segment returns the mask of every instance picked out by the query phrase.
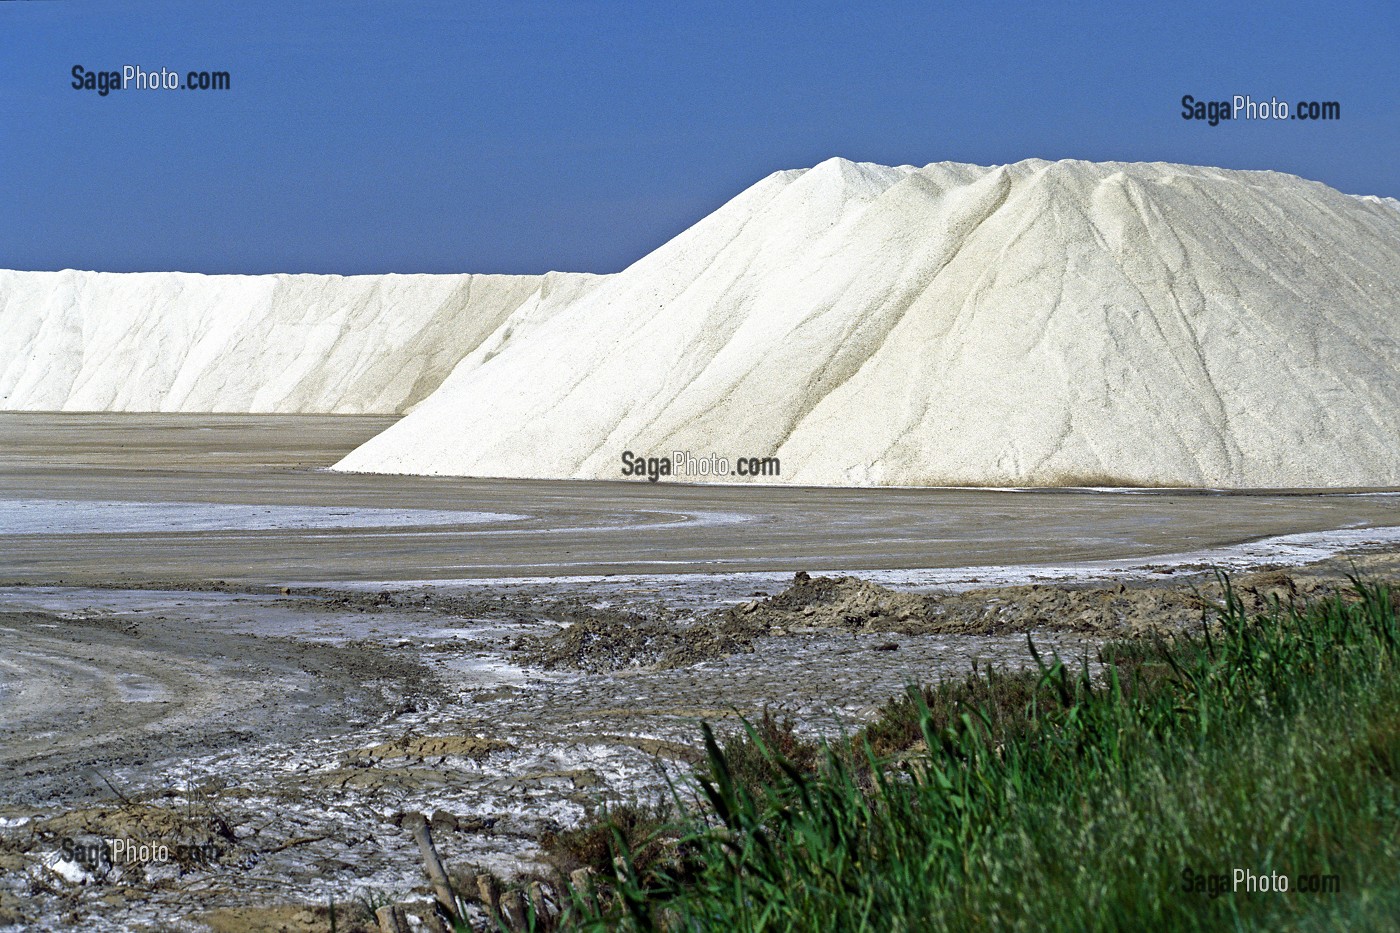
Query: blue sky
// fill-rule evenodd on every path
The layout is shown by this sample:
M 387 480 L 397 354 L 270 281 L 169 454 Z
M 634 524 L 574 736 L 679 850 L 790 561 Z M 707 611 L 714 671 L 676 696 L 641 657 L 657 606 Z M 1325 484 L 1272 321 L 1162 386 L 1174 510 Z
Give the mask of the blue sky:
M 892 164 L 954 160 L 996 165 L 1029 157 L 1175 161 L 1293 172 L 1351 192 L 1400 196 L 1400 5 L 1393 1 L 1337 4 L 1117 3 L 946 4 L 942 3 L 308 3 L 68 2 L 0 2 L 0 268 L 228 272 L 526 272 L 621 269 L 771 171 L 814 164 L 833 155 Z M 1341 121 L 1207 124 L 1182 120 L 1180 98 L 1187 92 L 1208 100 L 1233 95 L 1340 101 Z M 75 63 L 90 69 L 227 70 L 232 82 L 227 92 L 127 91 L 102 96 L 70 87 Z

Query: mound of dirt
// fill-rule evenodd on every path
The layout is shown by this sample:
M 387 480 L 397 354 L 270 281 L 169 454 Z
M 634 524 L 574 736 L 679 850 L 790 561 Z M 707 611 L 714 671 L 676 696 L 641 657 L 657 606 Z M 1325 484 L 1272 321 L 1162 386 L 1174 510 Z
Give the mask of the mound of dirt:
M 633 667 L 678 668 L 753 649 L 759 638 L 853 632 L 916 635 L 997 635 L 1050 630 L 1121 639 L 1177 631 L 1214 620 L 1225 593 L 1216 578 L 1198 574 L 1180 583 L 1139 582 L 1090 585 L 1030 585 L 982 588 L 959 593 L 927 594 L 898 591 L 852 576 L 826 577 L 797 572 L 791 585 L 780 594 L 710 613 L 688 624 L 676 620 L 615 614 L 588 617 L 545 639 L 523 639 L 519 644 L 529 662 L 548 668 L 572 668 L 596 673 Z M 1250 611 L 1266 609 L 1270 604 L 1345 589 L 1347 582 L 1341 573 L 1301 574 L 1270 570 L 1241 576 L 1231 583 L 1236 594 Z
M 635 667 L 677 668 L 752 649 L 753 643 L 767 631 L 758 620 L 719 619 L 712 625 L 707 619 L 690 625 L 668 620 L 657 620 L 639 616 L 624 618 L 612 615 L 591 617 L 575 623 L 546 638 L 522 638 L 517 644 L 528 662 L 550 669 L 567 668 L 597 673 Z
M 872 624 L 876 619 L 900 625 L 919 619 L 928 612 L 928 598 L 918 594 L 897 591 L 853 577 L 813 577 L 800 570 L 787 590 L 764 600 L 746 603 L 724 611 L 723 618 L 732 620 L 764 621 L 769 628 L 863 628 L 873 630 Z

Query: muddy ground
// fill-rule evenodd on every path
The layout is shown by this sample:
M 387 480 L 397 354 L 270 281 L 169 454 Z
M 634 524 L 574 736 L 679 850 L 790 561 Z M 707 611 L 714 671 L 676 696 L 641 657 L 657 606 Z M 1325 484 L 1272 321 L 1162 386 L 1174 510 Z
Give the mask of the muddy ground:
M 854 578 L 796 575 L 789 586 L 723 606 L 672 605 L 643 593 L 623 600 L 615 589 L 491 587 L 442 594 L 415 588 L 358 591 L 209 585 L 198 591 L 11 588 L 0 595 L 0 636 L 7 646 L 0 718 L 0 921 L 19 927 L 77 925 L 90 929 L 329 929 L 328 904 L 336 903 L 338 929 L 352 929 L 385 899 L 424 908 L 430 896 L 403 820 L 408 813 L 429 814 L 444 858 L 459 872 L 486 870 L 509 879 L 547 873 L 540 837 L 576 824 L 608 800 L 648 798 L 695 761 L 699 720 L 731 724 L 770 705 L 790 712 L 809 735 L 848 732 L 907 684 L 965 673 L 975 662 L 1029 664 L 1026 638 L 1070 658 L 1087 657 L 1105 639 L 1199 625 L 1220 595 L 1216 579 L 1194 567 L 1153 578 L 913 593 Z M 1348 571 L 1400 578 L 1400 554 L 1371 552 L 1310 565 L 1237 575 L 1233 585 L 1254 605 L 1344 588 Z M 168 860 L 114 864 L 83 858 L 114 839 L 167 847 Z
M 992 636 L 1035 632 L 1085 636 L 1093 640 L 1167 635 L 1215 621 L 1228 584 L 1247 608 L 1258 611 L 1270 605 L 1330 593 L 1348 585 L 1346 572 L 1391 572 L 1387 557 L 1355 555 L 1302 569 L 1270 569 L 1229 578 L 1210 573 L 1185 571 L 1182 582 L 1155 580 L 1076 586 L 1036 584 L 929 593 L 893 589 L 853 576 L 815 576 L 799 571 L 788 588 L 773 596 L 757 591 L 745 602 L 697 616 L 677 617 L 675 613 L 596 612 L 545 638 L 524 637 L 518 645 L 529 662 L 550 669 L 566 668 L 597 672 L 641 666 L 677 669 L 739 652 L 752 652 L 765 637 L 859 634 Z
M 976 663 L 1029 665 L 1028 636 L 1042 649 L 1085 660 L 1104 639 L 1200 622 L 1215 597 L 1209 566 L 1223 563 L 1241 574 L 1272 564 L 1315 564 L 1240 581 L 1252 601 L 1341 585 L 1346 560 L 1319 561 L 1345 547 L 1400 545 L 1400 496 L 1393 490 L 1030 490 L 746 488 L 619 482 L 535 482 L 332 474 L 322 469 L 386 426 L 386 419 L 336 416 L 0 413 L 0 929 L 329 930 L 354 930 L 387 900 L 421 913 L 430 897 L 405 817 L 426 813 L 449 867 L 519 879 L 542 869 L 541 840 L 617 800 L 646 800 L 692 767 L 702 719 L 727 729 L 771 706 L 786 711 L 807 736 L 850 732 L 909 684 L 963 675 Z M 1394 554 L 1372 550 L 1356 555 L 1363 571 L 1395 575 Z M 113 865 L 111 844 L 136 857 Z

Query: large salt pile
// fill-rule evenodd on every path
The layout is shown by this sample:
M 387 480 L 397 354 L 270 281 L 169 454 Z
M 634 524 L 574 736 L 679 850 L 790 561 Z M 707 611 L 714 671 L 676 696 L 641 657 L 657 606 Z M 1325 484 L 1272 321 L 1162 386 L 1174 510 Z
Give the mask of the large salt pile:
M 432 392 L 460 361 L 515 312 L 528 319 L 542 303 L 577 296 L 596 277 L 585 275 L 512 276 L 502 275 L 264 275 L 254 276 L 159 273 L 30 272 L 0 271 L 0 410 L 379 413 L 400 413 Z
M 1029 161 L 993 168 L 948 163 L 892 168 L 833 159 L 808 170 L 773 174 L 659 250 L 551 312 L 526 311 L 530 332 L 499 347 L 510 320 L 409 416 L 341 461 L 342 470 L 514 477 L 620 478 L 624 451 L 644 456 L 778 457 L 781 474 L 763 481 L 812 484 L 1005 485 L 1105 484 L 1216 486 L 1400 485 L 1400 210 L 1292 176 L 1176 165 Z

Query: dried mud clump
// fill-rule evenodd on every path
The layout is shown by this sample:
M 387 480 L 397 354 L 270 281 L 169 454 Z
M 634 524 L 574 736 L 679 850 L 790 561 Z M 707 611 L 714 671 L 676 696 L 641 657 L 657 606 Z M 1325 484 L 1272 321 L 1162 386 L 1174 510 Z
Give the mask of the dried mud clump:
M 577 622 L 546 638 L 523 638 L 518 644 L 530 662 L 549 669 L 564 668 L 600 673 L 635 667 L 677 668 L 751 649 L 756 639 L 767 632 L 759 623 L 737 620 L 710 624 L 705 620 L 688 625 L 636 616 L 629 620 L 610 616 L 590 618 Z
M 720 615 L 726 621 L 762 622 L 768 629 L 855 629 L 897 631 L 899 626 L 916 624 L 927 612 L 927 596 L 897 591 L 853 577 L 813 577 L 799 570 L 788 589 L 762 601 L 748 602 L 724 611 Z
M 491 753 L 511 748 L 510 744 L 501 740 L 471 735 L 441 735 L 437 736 L 406 736 L 352 753 L 350 757 L 357 760 L 376 761 L 394 759 L 415 759 L 420 760 L 432 758 L 459 757 L 478 761 L 488 757 Z
M 568 668 L 598 673 L 635 667 L 678 668 L 753 649 L 760 637 L 850 633 L 1002 635 L 1036 631 L 1055 631 L 1117 638 L 1170 633 L 1211 621 L 1225 593 L 1216 578 L 1199 575 L 1179 583 L 1146 582 L 1081 585 L 1029 585 L 981 588 L 960 593 L 926 594 L 898 591 L 851 576 L 827 577 L 798 572 L 789 587 L 773 597 L 746 602 L 685 622 L 668 617 L 610 613 L 584 618 L 546 638 L 523 639 L 519 645 L 530 662 L 549 668 Z M 1346 580 L 1340 575 L 1309 576 L 1271 570 L 1239 576 L 1232 584 L 1235 594 L 1251 612 L 1299 598 L 1346 590 Z
M 896 591 L 853 577 L 813 577 L 799 572 L 791 587 L 775 597 L 726 610 L 725 618 L 743 618 L 775 634 L 808 634 L 830 631 L 924 635 L 950 634 L 995 635 L 1044 630 L 1119 636 L 1174 629 L 1200 621 L 1211 600 L 1190 587 L 1121 586 L 1080 587 L 1031 585 L 980 589 L 951 594 L 924 594 Z

